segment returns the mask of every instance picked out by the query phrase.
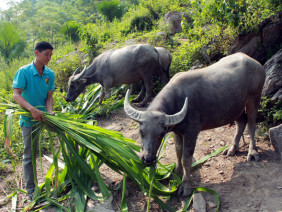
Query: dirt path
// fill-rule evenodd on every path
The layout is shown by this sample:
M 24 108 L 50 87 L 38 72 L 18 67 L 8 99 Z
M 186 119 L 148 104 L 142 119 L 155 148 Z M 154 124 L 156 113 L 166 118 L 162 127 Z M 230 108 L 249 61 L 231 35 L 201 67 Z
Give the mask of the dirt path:
M 203 186 L 214 190 L 219 194 L 221 203 L 220 211 L 282 211 L 282 163 L 275 160 L 275 153 L 272 147 L 258 137 L 257 138 L 260 158 L 260 162 L 246 162 L 249 139 L 247 134 L 245 134 L 246 145 L 241 144 L 240 153 L 234 157 L 228 157 L 221 155 L 211 159 L 200 168 L 192 173 L 192 185 L 195 187 Z M 197 144 L 194 156 L 195 160 L 199 159 L 213 151 L 231 142 L 235 131 L 235 126 L 230 127 L 226 126 L 201 132 L 198 138 Z M 119 131 L 126 137 L 134 139 L 140 144 L 141 140 L 138 131 L 139 125 L 125 116 L 125 112 L 121 109 L 108 118 L 98 119 L 98 126 L 108 129 Z M 130 212 L 146 211 L 147 199 L 138 187 L 135 186 L 132 182 L 128 181 L 127 186 L 127 201 Z M 7 170 L 7 172 L 1 173 L 0 184 L 0 199 L 6 196 L 4 192 L 9 193 L 11 187 L 16 187 L 21 188 L 23 183 L 22 168 L 20 165 L 15 173 L 11 170 Z M 109 184 L 117 184 L 122 181 L 122 177 L 104 165 L 101 171 L 104 177 Z M 162 160 L 163 164 L 175 162 L 176 158 L 173 140 L 169 140 L 167 146 L 166 154 Z M 167 203 L 174 208 L 181 209 L 182 205 L 188 198 L 174 196 Z M 215 200 L 213 196 L 207 193 L 203 193 L 207 206 L 208 211 L 215 211 Z M 121 197 L 121 191 L 114 192 L 113 209 L 118 211 Z M 27 204 L 25 195 L 20 194 L 18 197 L 18 212 Z M 0 212 L 6 212 L 11 210 L 11 201 L 3 207 L 0 207 Z M 156 203 L 151 204 L 151 211 L 162 211 Z M 44 160 L 44 170 L 46 171 L 50 164 Z M 43 179 L 39 175 L 39 182 Z M 53 210 L 46 210 L 50 212 Z

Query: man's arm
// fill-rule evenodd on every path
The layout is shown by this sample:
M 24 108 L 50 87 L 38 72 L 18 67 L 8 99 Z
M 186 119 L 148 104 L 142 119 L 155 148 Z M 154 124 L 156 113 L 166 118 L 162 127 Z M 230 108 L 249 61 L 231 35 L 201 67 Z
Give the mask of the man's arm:
M 49 91 L 48 92 L 48 93 L 46 101 L 46 108 L 48 113 L 53 114 L 53 92 L 55 92 L 51 90 Z
M 45 117 L 44 117 L 42 112 L 34 107 L 30 104 L 21 96 L 22 90 L 23 89 L 15 88 L 14 87 L 13 97 L 14 101 L 20 105 L 20 106 L 29 111 L 30 111 L 33 118 L 34 119 L 37 121 L 41 121 L 41 120 L 45 121 Z

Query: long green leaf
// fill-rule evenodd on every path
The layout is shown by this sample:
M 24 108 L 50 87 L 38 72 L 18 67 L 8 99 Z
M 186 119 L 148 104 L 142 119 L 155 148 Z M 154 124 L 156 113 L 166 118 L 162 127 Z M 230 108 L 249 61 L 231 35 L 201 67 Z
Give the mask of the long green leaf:
M 126 174 L 124 174 L 123 179 L 122 194 L 121 207 L 121 211 L 124 212 L 128 212 L 128 208 L 126 198 Z

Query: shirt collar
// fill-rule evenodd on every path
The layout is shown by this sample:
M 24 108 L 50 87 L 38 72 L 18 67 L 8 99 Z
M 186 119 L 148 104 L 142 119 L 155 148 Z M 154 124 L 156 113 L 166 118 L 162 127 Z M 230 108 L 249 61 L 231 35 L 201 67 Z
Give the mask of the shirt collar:
M 36 68 L 35 69 L 34 60 L 31 65 L 32 65 L 32 69 L 33 75 L 39 75 L 39 74 Z M 47 75 L 49 72 L 48 68 L 45 66 L 44 67 L 43 75 Z

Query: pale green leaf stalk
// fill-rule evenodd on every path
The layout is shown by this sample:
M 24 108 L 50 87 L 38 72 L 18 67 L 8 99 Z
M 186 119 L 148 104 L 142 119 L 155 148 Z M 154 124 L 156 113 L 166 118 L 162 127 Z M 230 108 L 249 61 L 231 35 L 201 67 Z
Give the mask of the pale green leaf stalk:
M 123 179 L 122 193 L 121 208 L 121 212 L 128 212 L 128 208 L 126 199 L 125 195 L 126 197 L 126 174 L 124 174 Z

